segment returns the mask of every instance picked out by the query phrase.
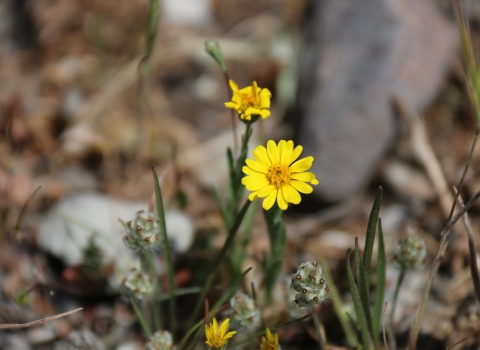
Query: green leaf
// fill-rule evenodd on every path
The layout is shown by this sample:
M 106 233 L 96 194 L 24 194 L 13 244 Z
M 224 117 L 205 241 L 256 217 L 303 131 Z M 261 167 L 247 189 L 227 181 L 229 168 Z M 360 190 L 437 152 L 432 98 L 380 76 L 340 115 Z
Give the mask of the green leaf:
M 319 261 L 327 281 L 329 281 L 330 294 L 334 309 L 336 314 L 345 333 L 345 335 L 351 347 L 357 346 L 358 340 L 354 330 L 356 331 L 357 328 L 353 322 L 354 327 L 350 325 L 342 300 L 340 296 L 337 288 L 333 280 L 327 260 L 323 256 L 319 256 Z
M 370 309 L 369 290 L 369 286 L 365 276 L 365 271 L 364 273 L 361 257 L 360 251 L 358 243 L 358 238 L 355 238 L 355 265 L 357 278 L 357 282 L 359 294 L 366 320 L 367 320 L 367 325 L 370 332 L 373 336 L 373 328 Z
M 386 262 L 382 222 L 379 218 L 378 227 L 378 242 L 377 259 L 376 282 L 375 299 L 374 303 L 373 326 L 373 330 L 375 335 L 380 334 L 380 330 L 382 321 L 383 314 L 384 300 L 384 293 L 386 277 Z
M 351 249 L 348 249 L 346 256 L 346 263 L 348 279 L 350 287 L 352 293 L 352 297 L 358 325 L 360 330 L 361 337 L 361 341 L 364 347 L 364 349 L 369 350 L 370 348 L 370 340 L 368 330 L 366 317 L 363 309 L 359 291 L 356 284 L 350 264 L 350 257 Z
M 175 334 L 176 326 L 176 316 L 175 293 L 175 287 L 173 265 L 169 243 L 166 228 L 165 215 L 162 196 L 157 174 L 154 168 L 152 166 L 152 171 L 154 179 L 156 199 L 156 207 L 159 224 L 161 243 L 163 251 L 165 258 L 165 263 L 167 267 L 169 287 L 170 297 L 170 307 L 171 329 L 172 333 Z
M 363 268 L 365 272 L 365 277 L 368 282 L 370 279 L 370 269 L 374 243 L 377 224 L 382 200 L 383 191 L 382 187 L 379 187 L 376 196 L 370 215 L 368 224 L 364 251 L 363 262 Z

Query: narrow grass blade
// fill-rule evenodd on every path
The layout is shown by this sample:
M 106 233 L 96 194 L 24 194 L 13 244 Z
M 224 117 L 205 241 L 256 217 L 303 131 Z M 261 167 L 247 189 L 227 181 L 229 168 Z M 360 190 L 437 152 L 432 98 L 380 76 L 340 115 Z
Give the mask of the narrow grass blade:
M 370 339 L 367 324 L 367 320 L 363 309 L 359 291 L 355 282 L 354 276 L 350 264 L 350 257 L 351 249 L 348 249 L 346 256 L 346 262 L 347 272 L 348 278 L 353 300 L 355 311 L 357 317 L 357 321 L 360 331 L 361 339 L 363 346 L 365 350 L 370 350 Z
M 355 347 L 358 343 L 356 335 L 353 329 L 350 324 L 344 307 L 342 301 L 335 284 L 333 282 L 333 278 L 330 272 L 327 260 L 323 256 L 319 258 L 320 264 L 327 281 L 329 281 L 330 294 L 335 312 L 345 333 L 347 339 L 351 347 Z
M 201 293 L 194 309 L 190 316 L 191 318 L 189 324 L 192 324 L 199 313 L 203 304 L 205 298 L 220 268 L 221 264 L 233 242 L 236 234 L 251 203 L 251 201 L 247 200 L 237 216 L 234 224 L 230 230 L 227 239 L 224 244 L 215 261 L 213 270 L 210 273 L 202 289 Z
M 473 233 L 471 223 L 467 212 L 463 216 L 464 225 L 467 232 L 468 238 L 470 258 L 470 265 L 471 275 L 474 287 L 475 294 L 477 298 L 478 305 L 480 305 L 480 277 L 478 271 L 478 266 L 477 262 L 475 245 Z M 461 208 L 464 208 L 464 203 L 462 197 L 459 195 L 457 199 L 459 203 Z
M 369 330 L 370 334 L 374 335 L 370 309 L 369 290 L 369 286 L 367 280 L 366 280 L 362 262 L 361 255 L 358 243 L 358 238 L 355 238 L 355 264 L 357 279 L 357 286 L 359 293 L 360 298 L 367 322 L 367 326 Z
M 20 231 L 20 226 L 27 206 L 30 201 L 41 187 L 40 185 L 30 196 L 25 203 L 22 208 L 19 216 L 17 222 L 13 231 L 15 238 L 19 239 L 21 230 Z
M 373 251 L 373 247 L 375 238 L 375 234 L 377 226 L 382 199 L 383 191 L 382 187 L 379 187 L 376 196 L 370 215 L 368 224 L 364 251 L 363 260 L 363 266 L 366 280 L 369 281 L 370 277 L 370 270 L 371 262 Z
M 152 171 L 154 179 L 156 199 L 156 207 L 160 230 L 161 242 L 166 264 L 167 266 L 169 286 L 170 302 L 170 316 L 171 322 L 170 327 L 172 334 L 175 334 L 176 326 L 176 316 L 175 293 L 175 287 L 173 265 L 169 243 L 166 228 L 165 216 L 162 196 L 157 174 L 154 168 L 152 166 Z
M 378 242 L 377 259 L 376 282 L 375 299 L 374 303 L 373 322 L 373 334 L 378 335 L 380 332 L 380 327 L 381 325 L 384 306 L 383 304 L 386 275 L 386 262 L 384 240 L 383 233 L 382 222 L 380 217 L 378 224 Z

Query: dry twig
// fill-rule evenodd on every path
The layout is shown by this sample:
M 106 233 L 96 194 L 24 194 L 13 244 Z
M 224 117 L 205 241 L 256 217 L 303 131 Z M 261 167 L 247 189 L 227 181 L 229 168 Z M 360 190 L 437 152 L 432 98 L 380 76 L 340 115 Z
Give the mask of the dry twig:
M 0 330 L 3 329 L 13 329 L 26 328 L 43 324 L 44 323 L 58 319 L 69 315 L 77 312 L 83 309 L 84 308 L 80 308 L 60 314 L 48 317 L 38 320 L 26 323 L 20 324 L 0 324 Z

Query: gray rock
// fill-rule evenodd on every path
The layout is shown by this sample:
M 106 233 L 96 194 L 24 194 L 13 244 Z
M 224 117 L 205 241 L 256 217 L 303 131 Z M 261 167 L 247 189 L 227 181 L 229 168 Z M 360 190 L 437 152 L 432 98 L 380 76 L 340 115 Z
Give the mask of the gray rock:
M 298 140 L 305 148 L 305 154 L 312 154 L 315 158 L 312 170 L 320 181 L 315 190 L 324 200 L 334 202 L 345 199 L 361 188 L 370 178 L 395 135 L 395 129 L 391 100 L 394 95 L 401 97 L 411 108 L 422 109 L 431 101 L 440 86 L 458 42 L 458 34 L 455 26 L 444 19 L 431 1 L 403 0 L 338 0 L 315 2 L 310 23 L 307 27 L 307 43 L 302 56 L 298 97 L 301 118 L 298 127 Z

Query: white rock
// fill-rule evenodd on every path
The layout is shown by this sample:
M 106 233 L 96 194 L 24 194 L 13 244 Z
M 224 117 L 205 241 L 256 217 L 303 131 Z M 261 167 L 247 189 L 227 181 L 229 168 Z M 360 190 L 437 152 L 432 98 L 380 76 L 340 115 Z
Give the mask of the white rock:
M 124 245 L 122 239 L 125 232 L 123 227 L 118 220 L 128 221 L 134 217 L 136 212 L 147 207 L 146 203 L 121 201 L 104 195 L 93 193 L 82 193 L 61 200 L 48 214 L 40 228 L 37 242 L 42 249 L 61 259 L 68 265 L 76 265 L 82 262 L 82 251 L 88 243 L 90 237 L 94 234 L 96 244 L 102 251 L 105 263 L 114 262 L 118 271 L 125 271 L 138 266 L 138 262 L 132 253 Z M 185 252 L 192 243 L 194 226 L 187 215 L 179 211 L 169 210 L 166 214 L 167 233 L 176 252 Z
M 211 5 L 209 0 L 162 0 L 163 12 L 167 20 L 174 23 L 193 25 L 204 25 L 208 23 L 212 16 Z

